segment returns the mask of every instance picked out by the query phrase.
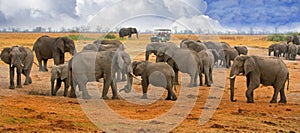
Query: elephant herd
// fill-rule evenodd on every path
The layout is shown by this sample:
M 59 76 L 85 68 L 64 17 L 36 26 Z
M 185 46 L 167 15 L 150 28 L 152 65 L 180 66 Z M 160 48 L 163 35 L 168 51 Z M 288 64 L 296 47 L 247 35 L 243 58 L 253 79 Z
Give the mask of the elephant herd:
M 270 57 L 272 52 L 275 57 L 285 57 L 285 59 L 290 60 L 295 60 L 297 55 L 300 55 L 300 41 L 299 43 L 300 36 L 290 36 L 288 37 L 287 38 L 287 42 L 285 43 L 286 42 L 279 44 L 273 44 L 268 47 L 268 54 Z M 291 42 L 292 42 L 292 44 L 288 44 Z
M 247 56 L 248 50 L 246 46 L 235 46 L 232 48 L 227 42 L 211 42 L 213 41 L 202 42 L 199 40 L 183 39 L 178 46 L 172 42 L 154 42 L 147 44 L 145 51 L 145 60 L 137 61 L 132 61 L 129 55 L 125 50 L 124 44 L 117 40 L 97 40 L 90 44 L 84 46 L 80 52 L 77 52 L 73 40 L 63 37 L 54 38 L 47 36 L 42 36 L 36 40 L 33 46 L 33 50 L 38 61 L 39 71 L 47 71 L 47 60 L 53 58 L 55 64 L 51 70 L 51 95 L 55 95 L 64 81 L 64 96 L 68 96 L 74 98 L 78 96 L 76 90 L 78 85 L 78 90 L 82 92 L 82 98 L 87 99 L 91 98 L 86 87 L 87 83 L 97 81 L 103 80 L 103 84 L 102 99 L 110 99 L 107 95 L 110 87 L 112 90 L 112 99 L 118 99 L 118 92 L 124 91 L 127 93 L 131 92 L 132 88 L 133 79 L 140 80 L 143 94 L 141 98 L 147 98 L 147 92 L 149 84 L 165 88 L 168 92 L 166 100 L 176 100 L 177 96 L 174 92 L 179 83 L 178 76 L 179 72 L 189 74 L 190 80 L 188 87 L 194 87 L 206 85 L 209 87 L 213 84 L 213 70 L 217 67 L 222 67 L 231 68 L 230 75 L 230 98 L 232 102 L 236 101 L 234 98 L 234 82 L 237 75 L 244 74 L 247 78 L 247 90 L 246 92 L 247 102 L 253 102 L 253 92 L 260 84 L 273 86 L 275 91 L 271 103 L 276 103 L 278 93 L 280 93 L 281 103 L 286 103 L 286 98 L 284 92 L 285 83 L 289 78 L 289 73 L 287 68 L 283 61 L 279 58 L 273 59 L 255 56 Z M 33 63 L 33 52 L 28 48 L 21 46 L 12 46 L 14 47 L 2 49 L 1 58 L 5 63 L 9 64 L 10 72 L 10 89 L 15 88 L 14 83 L 14 68 L 17 68 L 17 87 L 22 87 L 21 83 L 21 73 L 27 76 L 24 85 L 32 84 L 30 73 Z M 69 52 L 73 55 L 71 59 L 65 63 L 65 52 Z M 126 81 L 126 85 L 118 91 L 117 82 Z M 150 62 L 149 60 L 150 53 L 156 55 L 156 62 Z M 276 55 L 282 51 L 273 48 Z M 204 75 L 206 81 L 202 81 Z M 70 92 L 67 91 L 70 85 Z M 290 50 L 293 48 L 285 47 Z M 232 67 L 230 62 L 233 61 Z M 273 67 L 273 69 L 268 68 Z

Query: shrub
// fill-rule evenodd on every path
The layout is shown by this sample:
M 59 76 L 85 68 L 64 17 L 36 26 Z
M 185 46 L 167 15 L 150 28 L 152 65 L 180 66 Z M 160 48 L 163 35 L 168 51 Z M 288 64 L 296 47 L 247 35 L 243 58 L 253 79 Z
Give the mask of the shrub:
M 286 41 L 287 40 L 285 35 L 283 34 L 271 34 L 273 35 L 268 35 L 267 40 L 270 41 L 280 42 L 281 41 Z
M 116 39 L 117 37 L 113 34 L 108 33 L 109 34 L 107 34 L 103 37 L 106 39 Z
M 77 35 L 72 35 L 74 34 L 67 36 L 69 38 L 75 41 L 80 40 L 94 40 L 94 38 L 85 37 L 85 36 L 79 34 Z

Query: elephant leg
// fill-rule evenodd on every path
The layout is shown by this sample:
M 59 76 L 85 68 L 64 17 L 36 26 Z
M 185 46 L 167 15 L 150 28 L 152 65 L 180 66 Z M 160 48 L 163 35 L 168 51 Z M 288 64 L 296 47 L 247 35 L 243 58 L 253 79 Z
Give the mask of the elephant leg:
M 57 80 L 56 78 L 56 85 L 53 93 L 56 95 L 57 91 L 60 89 L 62 81 L 59 77 Z
M 29 70 L 24 69 L 23 68 L 22 73 L 25 77 L 25 80 L 24 85 L 28 85 L 32 83 L 31 79 L 29 75 Z
M 210 73 L 208 68 L 206 68 L 205 70 L 204 68 L 205 77 L 205 81 L 206 83 L 205 84 L 210 87 L 211 86 Z
M 279 103 L 287 103 L 286 96 L 285 97 L 284 86 L 285 86 L 284 84 L 280 91 L 280 99 Z
M 212 69 L 210 67 L 209 72 L 209 78 L 211 82 L 212 85 L 213 83 L 213 78 Z
M 69 96 L 71 98 L 76 98 L 76 92 L 75 91 L 77 84 L 76 82 L 71 79 L 73 78 L 70 78 L 71 83 L 70 81 L 71 88 Z
M 14 68 L 12 67 L 10 67 L 10 84 L 9 89 L 15 89 L 14 80 Z
M 44 59 L 43 62 L 44 62 L 44 66 L 43 71 L 48 71 L 47 67 L 47 63 L 48 59 Z
M 274 91 L 274 93 L 271 101 L 269 102 L 272 103 L 277 103 L 277 97 L 280 90 L 278 89 L 280 88 L 278 88 L 274 86 L 273 85 Z
M 115 80 L 113 80 L 111 81 L 112 95 L 113 93 L 112 99 L 119 99 L 117 92 L 117 85 Z
M 66 98 L 68 90 L 69 87 L 68 80 L 65 79 L 64 82 L 64 95 Z
M 196 82 L 197 84 L 197 77 L 200 72 L 197 71 L 196 73 L 191 73 L 189 74 L 191 79 L 190 80 L 190 85 L 189 83 L 188 87 L 193 87 L 197 86 Z
M 145 79 L 143 80 L 142 81 L 142 88 L 143 96 L 140 98 L 144 99 L 147 99 L 147 91 L 149 83 L 150 82 L 146 79 Z
M 17 88 L 22 88 L 21 81 L 21 72 L 22 70 L 17 69 Z
M 110 74 L 109 76 L 104 76 L 104 81 L 103 85 L 104 83 L 103 88 L 102 95 L 102 99 L 109 99 L 107 96 L 108 91 L 110 84 L 111 86 L 111 81 L 112 83 L 110 76 L 109 78 Z
M 39 69 L 39 71 L 44 71 L 42 62 L 43 60 L 42 59 L 38 59 Z
M 83 99 L 91 99 L 91 97 L 88 93 L 87 89 L 86 88 L 86 84 L 88 83 L 84 82 L 81 82 L 83 83 L 78 83 L 79 89 L 82 90 Z
M 259 83 L 255 82 L 256 81 L 251 81 L 250 75 L 249 77 L 247 74 L 247 84 L 248 84 L 246 92 L 247 102 L 248 103 L 254 103 L 253 95 L 253 91 L 258 87 L 259 87 Z

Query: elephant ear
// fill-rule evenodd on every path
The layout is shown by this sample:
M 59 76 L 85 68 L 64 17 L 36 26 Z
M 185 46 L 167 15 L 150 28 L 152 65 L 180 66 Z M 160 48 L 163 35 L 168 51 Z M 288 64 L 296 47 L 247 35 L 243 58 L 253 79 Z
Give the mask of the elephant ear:
M 134 63 L 135 65 L 133 67 L 134 74 L 137 76 L 141 76 L 142 73 L 144 73 L 146 66 L 146 62 L 144 61 L 139 62 Z
M 11 48 L 4 48 L 1 53 L 1 60 L 5 62 L 6 64 L 10 64 L 11 60 L 10 62 L 10 54 Z
M 27 52 L 25 47 L 21 46 L 20 48 L 19 46 L 19 50 L 21 53 L 20 57 L 22 62 L 23 61 L 24 61 L 27 55 Z
M 66 79 L 68 76 L 68 66 L 67 65 L 63 65 L 61 69 L 61 79 Z
M 65 52 L 65 43 L 63 38 L 59 37 L 58 37 L 55 42 L 56 47 L 63 53 Z
M 251 57 L 247 57 L 244 62 L 244 66 L 245 74 L 246 75 L 251 72 L 255 70 L 256 66 L 256 64 L 253 58 Z
M 166 48 L 165 53 L 166 55 L 172 58 L 173 56 L 174 58 L 174 54 L 176 47 L 174 46 L 163 46 Z

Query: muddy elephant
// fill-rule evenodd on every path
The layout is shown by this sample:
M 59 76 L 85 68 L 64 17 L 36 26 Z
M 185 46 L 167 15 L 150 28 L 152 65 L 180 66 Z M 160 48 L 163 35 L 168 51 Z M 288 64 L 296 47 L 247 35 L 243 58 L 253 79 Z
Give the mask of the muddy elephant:
M 261 84 L 265 86 L 273 86 L 274 90 L 274 93 L 272 99 L 269 103 L 277 103 L 277 98 L 279 91 L 280 93 L 280 99 L 279 103 L 287 103 L 284 89 L 286 81 L 289 81 L 289 73 L 288 69 L 286 65 L 282 60 L 278 58 L 274 59 L 264 57 L 254 56 L 240 56 L 235 59 L 230 72 L 230 100 L 235 103 L 234 94 L 234 84 L 236 76 L 240 74 L 241 73 L 246 76 L 247 80 L 246 79 L 247 85 L 246 95 L 247 99 L 247 103 L 252 103 L 254 102 L 253 95 L 255 89 L 259 87 L 260 83 Z
M 108 99 L 107 94 L 110 85 L 112 89 L 112 95 L 113 93 L 112 99 L 118 99 L 116 80 L 114 75 L 118 70 L 120 68 L 125 68 L 128 70 L 128 74 L 133 70 L 130 67 L 131 60 L 128 54 L 122 53 L 116 53 L 119 51 L 103 51 L 99 52 L 81 52 L 73 57 L 69 62 L 69 66 L 68 70 L 69 70 L 71 90 L 70 95 L 72 98 L 76 97 L 75 89 L 77 85 L 82 92 L 84 100 L 91 98 L 86 89 L 86 85 L 88 82 L 99 81 L 100 78 L 103 78 L 104 82 L 103 86 L 102 99 Z M 127 80 L 127 87 L 131 87 L 129 83 L 129 80 Z
M 39 65 L 39 71 L 48 71 L 47 66 L 47 60 L 53 58 L 54 60 L 54 64 L 56 65 L 60 64 L 64 64 L 65 60 L 65 52 L 70 52 L 73 56 L 76 52 L 76 49 L 73 40 L 66 37 L 61 37 L 53 38 L 45 35 L 40 37 L 39 37 L 34 44 L 33 49 L 34 52 L 35 50 L 36 57 L 38 61 Z M 45 64 L 42 64 L 42 60 L 43 62 Z
M 121 38 L 125 38 L 123 37 L 128 36 L 128 38 L 131 38 L 132 34 L 136 34 L 137 40 L 138 38 L 138 32 L 136 28 L 130 27 L 128 28 L 121 28 L 119 31 L 119 37 Z
M 224 67 L 229 68 L 231 65 L 231 61 L 233 61 L 238 55 L 238 53 L 236 49 L 234 48 L 226 48 L 224 49 L 219 51 L 220 56 L 221 60 L 220 64 L 222 63 Z
M 33 55 L 32 51 L 28 48 L 21 46 L 15 46 L 11 47 L 7 47 L 3 49 L 0 56 L 2 61 L 9 65 L 10 74 L 9 72 L 10 80 L 10 84 L 9 89 L 13 89 L 15 88 L 14 79 L 15 68 L 16 68 L 17 76 L 17 88 L 22 88 L 21 81 L 21 73 L 26 77 L 25 80 L 24 85 L 27 85 L 32 83 L 32 78 L 31 80 L 30 73 L 32 68 L 33 60 Z
M 210 51 L 204 50 L 197 53 L 197 54 L 199 58 L 200 62 L 200 71 L 199 76 L 200 84 L 198 85 L 202 86 L 203 85 L 202 76 L 202 72 L 205 76 L 205 84 L 210 87 L 213 82 L 213 77 L 212 73 L 214 64 L 213 65 L 214 61 L 214 57 L 213 55 Z
M 197 62 L 198 57 L 196 52 L 185 48 L 180 48 L 173 46 L 168 46 L 163 47 L 160 47 L 157 52 L 157 61 L 160 62 L 165 62 L 170 65 L 173 69 L 175 73 L 175 84 L 179 84 L 178 81 L 178 71 L 189 74 L 190 78 L 191 78 L 188 87 L 192 87 L 197 86 L 197 77 L 199 73 L 200 69 L 200 65 L 198 60 Z
M 287 43 L 288 45 L 291 41 L 293 44 L 300 45 L 300 36 L 294 35 L 290 36 L 288 36 L 287 39 Z
M 146 48 L 145 59 L 147 62 L 149 59 L 150 54 L 152 54 L 152 53 L 156 55 L 157 53 L 157 51 L 160 47 L 165 46 L 163 47 L 168 46 L 177 47 L 175 43 L 171 42 L 161 43 L 163 42 L 152 42 L 148 44 L 147 44 Z
M 297 52 L 298 54 L 298 49 L 297 45 L 293 44 L 289 44 L 287 49 L 288 49 L 287 53 L 286 54 L 286 59 L 289 60 L 295 60 L 296 58 Z
M 234 47 L 238 53 L 238 55 L 242 55 L 240 54 L 247 55 L 248 53 L 248 48 L 245 46 L 234 46 Z
M 60 89 L 62 81 L 63 83 L 64 81 L 64 94 L 62 95 L 67 96 L 67 94 L 69 86 L 68 63 L 63 63 L 65 64 L 61 64 L 52 66 L 51 71 L 51 80 L 50 78 L 51 86 L 51 94 L 52 96 L 56 96 L 57 91 Z M 55 89 L 54 87 L 55 84 Z
M 182 40 L 180 44 L 180 48 L 187 48 L 196 52 L 199 52 L 203 50 L 206 50 L 207 48 L 203 43 L 193 40 L 187 39 L 183 39 L 185 40 Z
M 176 95 L 173 91 L 172 89 L 176 90 L 176 85 L 174 85 L 175 79 L 175 73 L 170 65 L 167 64 L 162 62 L 155 63 L 143 61 L 135 61 L 131 63 L 132 68 L 134 76 L 141 76 L 141 82 L 143 94 L 142 99 L 147 99 L 147 95 L 148 85 L 151 84 L 155 86 L 161 87 L 165 88 L 168 92 L 168 94 L 166 100 L 175 100 L 177 99 Z

